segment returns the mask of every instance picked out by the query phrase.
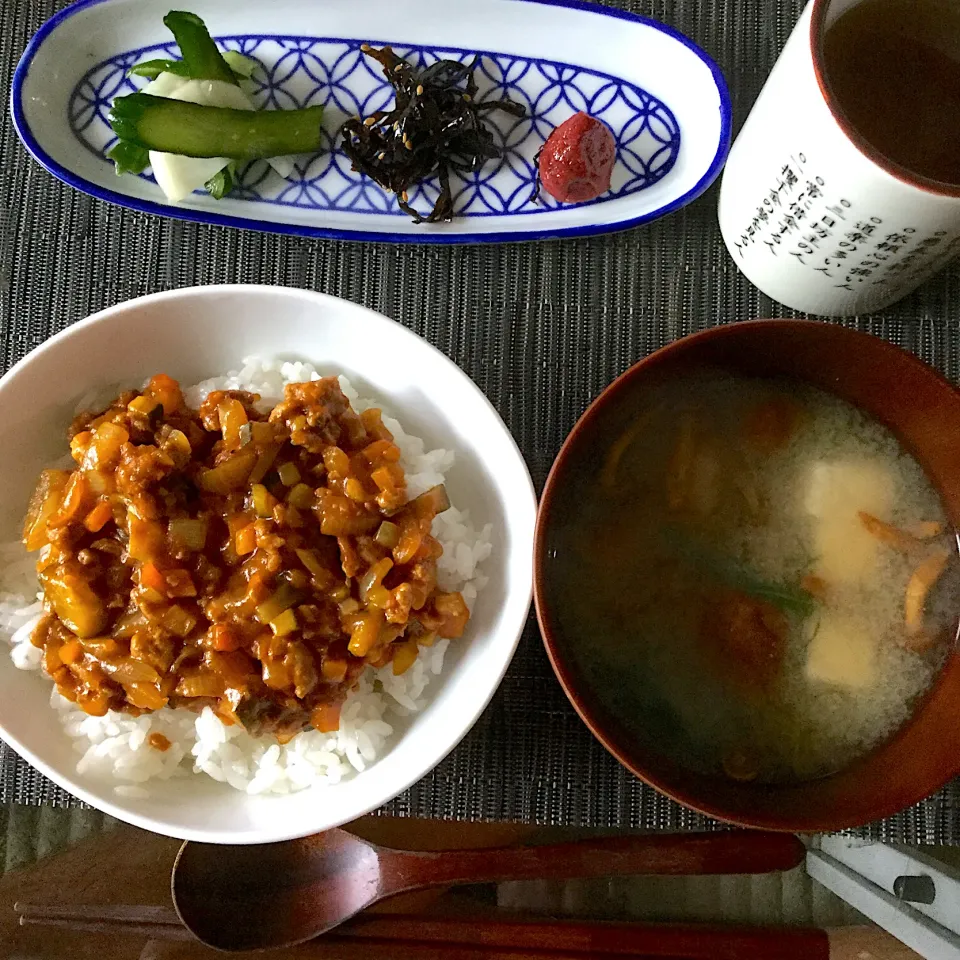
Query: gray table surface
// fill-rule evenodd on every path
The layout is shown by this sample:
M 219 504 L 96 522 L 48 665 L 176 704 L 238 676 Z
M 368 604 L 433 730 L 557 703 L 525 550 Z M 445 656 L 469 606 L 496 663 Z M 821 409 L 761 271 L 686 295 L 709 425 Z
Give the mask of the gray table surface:
M 102 307 L 149 292 L 207 282 L 255 282 L 292 285 L 331 293 L 379 310 L 428 339 L 471 375 L 506 420 L 540 485 L 563 439 L 592 397 L 633 362 L 670 340 L 711 325 L 741 319 L 794 315 L 749 286 L 724 250 L 716 223 L 716 186 L 684 210 L 638 230 L 589 240 L 467 247 L 399 246 L 304 240 L 160 219 L 109 206 L 58 183 L 27 156 L 18 143 L 7 112 L 0 132 L 0 362 L 6 368 L 47 337 Z M 694 829 L 714 826 L 637 781 L 604 752 L 571 710 L 549 669 L 532 619 L 511 669 L 489 709 L 459 748 L 432 773 L 384 809 L 395 814 L 465 819 L 505 819 L 558 824 Z M 722 65 L 733 95 L 736 127 L 742 122 L 802 9 L 801 0 L 635 0 L 621 5 L 672 24 L 704 47 Z M 955 265 L 908 299 L 884 312 L 846 322 L 908 348 L 956 381 L 960 373 L 960 326 L 957 316 L 960 267 Z M 860 831 L 861 835 L 904 842 L 960 843 L 960 784 L 954 784 L 911 810 Z M 6 105 L 12 71 L 31 34 L 62 4 L 48 0 L 8 0 L 0 6 L 0 95 Z M 75 801 L 0 745 L 0 803 L 75 805 Z

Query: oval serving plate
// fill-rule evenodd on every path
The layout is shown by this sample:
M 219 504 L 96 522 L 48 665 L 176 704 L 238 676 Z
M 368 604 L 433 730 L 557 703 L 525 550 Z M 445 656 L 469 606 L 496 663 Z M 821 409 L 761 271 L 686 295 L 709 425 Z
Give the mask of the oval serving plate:
M 703 192 L 718 175 L 730 146 L 730 95 L 718 68 L 699 48 L 667 26 L 625 12 L 570 0 L 461 0 L 434 5 L 405 0 L 365 0 L 361 2 L 276 0 L 267 6 L 248 0 L 79 0 L 46 23 L 30 43 L 15 72 L 11 98 L 15 127 L 30 153 L 57 178 L 89 194 L 137 210 L 201 222 L 329 238 L 448 243 L 503 241 L 597 234 L 637 226 L 684 206 Z M 106 118 L 113 97 L 136 91 L 145 81 L 127 76 L 129 68 L 142 60 L 179 55 L 161 18 L 177 5 L 199 13 L 223 48 L 240 51 L 260 62 L 253 78 L 254 100 L 268 109 L 324 104 L 325 152 L 298 159 L 290 178 L 282 178 L 260 161 L 245 168 L 236 191 L 221 201 L 199 192 L 181 204 L 169 204 L 149 175 L 117 177 L 105 156 L 115 140 Z M 365 116 L 394 102 L 378 65 L 359 51 L 365 43 L 390 46 L 420 67 L 443 57 L 465 61 L 479 53 L 480 100 L 508 96 L 528 108 L 525 120 L 492 113 L 505 156 L 454 182 L 454 222 L 415 225 L 374 181 L 354 172 L 334 143 L 342 120 L 358 113 Z M 592 202 L 565 206 L 536 191 L 536 155 L 554 127 L 581 109 L 605 122 L 616 138 L 617 158 L 610 192 Z M 414 208 L 427 212 L 437 192 L 429 180 L 410 195 Z

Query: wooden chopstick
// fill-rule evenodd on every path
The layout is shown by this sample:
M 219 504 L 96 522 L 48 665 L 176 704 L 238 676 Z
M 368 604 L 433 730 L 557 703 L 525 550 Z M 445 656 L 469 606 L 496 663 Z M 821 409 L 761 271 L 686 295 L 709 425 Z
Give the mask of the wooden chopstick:
M 379 937 L 383 939 L 474 944 L 483 946 L 506 947 L 528 951 L 540 948 L 598 955 L 703 958 L 714 960 L 737 960 L 755 955 L 770 960 L 816 960 L 818 954 L 813 947 L 827 943 L 824 932 L 816 929 L 791 929 L 732 927 L 685 924 L 654 924 L 607 921 L 559 920 L 517 920 L 494 917 L 476 919 L 418 917 L 382 914 L 359 918 L 350 925 L 349 935 L 353 937 Z
M 125 923 L 129 922 L 141 925 L 170 925 L 183 926 L 173 907 L 155 905 L 74 905 L 40 904 L 15 902 L 13 908 L 22 918 L 83 920 Z
M 603 954 L 540 949 L 532 950 L 517 950 L 507 947 L 479 947 L 456 943 L 423 943 L 377 939 L 363 940 L 340 940 L 328 935 L 301 946 L 290 952 L 284 952 L 282 956 L 304 960 L 594 960 Z M 200 960 L 208 955 L 193 951 L 190 945 L 169 943 L 145 949 L 142 956 L 151 960 Z M 623 960 L 653 960 L 658 956 L 669 957 L 669 954 L 632 953 L 623 956 Z M 742 954 L 738 960 L 768 960 L 765 954 L 750 959 Z M 822 960 L 818 957 L 804 957 L 803 960 Z M 694 955 L 689 960 L 701 960 Z M 703 958 L 716 955 L 701 954 Z
M 365 960 L 389 956 L 394 960 L 445 958 L 452 960 L 549 960 L 562 957 L 571 960 L 597 956 L 640 957 L 682 957 L 691 960 L 738 960 L 752 957 L 767 960 L 817 960 L 828 957 L 827 937 L 822 930 L 798 928 L 750 928 L 681 924 L 673 925 L 598 921 L 514 920 L 494 917 L 470 918 L 445 918 L 400 914 L 370 914 L 356 918 L 310 944 L 305 957 L 341 957 L 345 960 Z M 90 906 L 66 907 L 16 903 L 22 924 L 51 926 L 81 932 L 132 935 L 157 941 L 180 942 L 193 940 L 170 907 Z
M 194 937 L 182 924 L 140 923 L 133 921 L 87 920 L 77 918 L 55 917 L 36 917 L 20 915 L 20 926 L 34 926 L 68 930 L 78 933 L 101 934 L 142 937 L 163 941 L 195 941 Z

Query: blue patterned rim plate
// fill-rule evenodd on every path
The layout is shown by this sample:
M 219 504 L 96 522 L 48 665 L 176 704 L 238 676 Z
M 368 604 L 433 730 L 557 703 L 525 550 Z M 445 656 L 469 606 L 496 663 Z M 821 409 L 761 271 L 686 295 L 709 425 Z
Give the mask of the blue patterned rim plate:
M 182 4 L 167 0 L 79 0 L 47 22 L 31 41 L 16 70 L 12 90 L 13 123 L 28 151 L 53 175 L 86 193 L 136 210 L 200 222 L 335 239 L 448 243 L 485 242 L 593 235 L 640 225 L 684 206 L 702 193 L 718 175 L 730 147 L 731 101 L 723 78 L 713 60 L 686 38 L 665 25 L 618 10 L 572 0 L 457 0 L 442 4 L 389 0 L 355 2 L 278 0 L 268 5 L 250 0 L 203 0 Z M 199 191 L 181 204 L 168 203 L 150 175 L 117 178 L 105 155 L 115 141 L 106 117 L 113 97 L 136 91 L 145 82 L 128 76 L 128 69 L 141 60 L 178 55 L 161 21 L 167 10 L 182 5 L 201 15 L 224 48 L 240 51 L 260 63 L 252 79 L 254 100 L 267 109 L 324 104 L 326 149 L 318 155 L 297 158 L 293 174 L 283 179 L 262 161 L 244 168 L 235 192 L 219 202 Z M 392 104 L 392 93 L 377 65 L 359 51 L 361 43 L 386 44 L 421 67 L 441 57 L 465 60 L 479 53 L 480 99 L 509 97 L 528 107 L 524 120 L 492 113 L 505 156 L 453 182 L 456 218 L 451 224 L 415 225 L 373 181 L 355 172 L 333 141 L 346 116 L 371 113 Z M 545 194 L 535 197 L 536 155 L 553 128 L 579 110 L 600 118 L 615 134 L 617 157 L 610 192 L 589 203 L 562 205 Z M 438 188 L 429 180 L 410 195 L 414 208 L 429 211 Z

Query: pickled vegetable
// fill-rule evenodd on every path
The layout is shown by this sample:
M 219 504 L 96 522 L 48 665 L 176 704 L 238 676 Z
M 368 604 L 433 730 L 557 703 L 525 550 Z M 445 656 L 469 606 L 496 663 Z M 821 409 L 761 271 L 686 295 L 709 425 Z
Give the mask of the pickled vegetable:
M 376 112 L 365 118 L 357 116 L 346 121 L 341 128 L 342 147 L 354 168 L 396 195 L 399 207 L 417 223 L 450 221 L 454 214 L 449 169 L 476 172 L 488 161 L 503 154 L 484 116 L 497 109 L 518 118 L 526 115 L 525 107 L 508 99 L 478 101 L 475 73 L 480 57 L 466 64 L 453 60 L 440 60 L 420 70 L 401 58 L 388 46 L 378 50 L 364 43 L 360 51 L 381 64 L 384 75 L 394 89 L 396 101 L 392 109 Z M 420 213 L 408 204 L 407 192 L 422 180 L 435 175 L 439 177 L 440 191 L 430 213 Z
M 580 111 L 568 118 L 550 134 L 539 156 L 539 177 L 544 190 L 562 203 L 577 203 L 595 199 L 609 190 L 616 157 L 616 144 L 613 134 L 603 122 Z
M 201 105 L 154 96 L 144 93 L 135 93 L 115 99 L 109 114 L 110 124 L 121 141 L 146 150 L 197 158 L 227 158 L 243 161 L 317 152 L 321 146 L 323 106 L 316 105 L 296 110 L 253 111 Z

